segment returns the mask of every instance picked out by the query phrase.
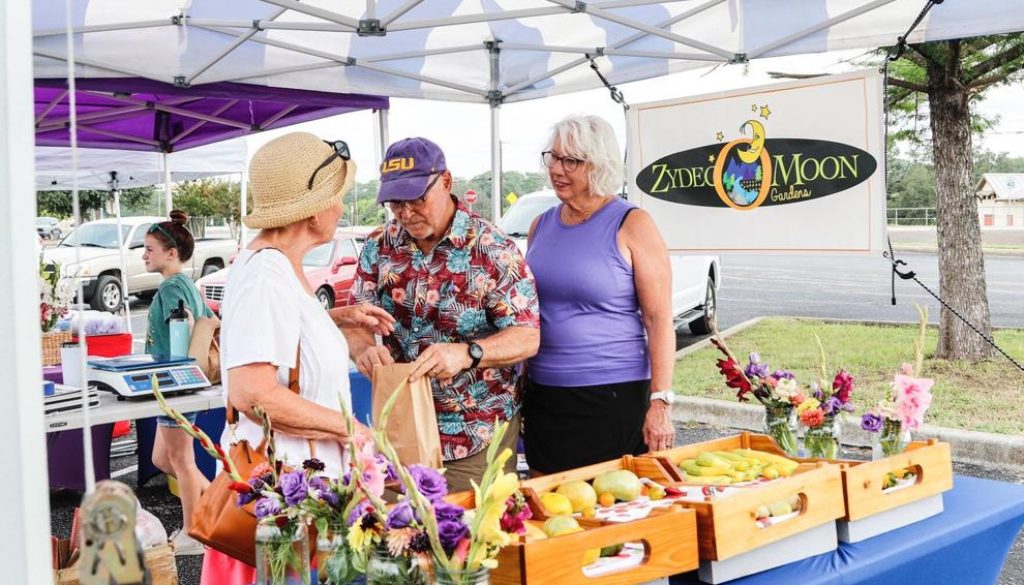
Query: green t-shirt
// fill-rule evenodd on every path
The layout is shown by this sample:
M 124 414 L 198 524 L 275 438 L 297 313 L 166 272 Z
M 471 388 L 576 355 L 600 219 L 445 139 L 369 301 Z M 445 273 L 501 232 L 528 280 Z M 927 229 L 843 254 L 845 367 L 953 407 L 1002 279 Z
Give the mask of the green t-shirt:
M 148 317 L 148 329 L 145 350 L 148 354 L 168 356 L 170 352 L 170 346 L 169 325 L 167 321 L 171 312 L 177 308 L 180 300 L 184 300 L 185 307 L 190 310 L 193 318 L 212 317 L 213 313 L 205 304 L 197 287 L 189 277 L 182 273 L 178 273 L 163 281 L 152 301 Z

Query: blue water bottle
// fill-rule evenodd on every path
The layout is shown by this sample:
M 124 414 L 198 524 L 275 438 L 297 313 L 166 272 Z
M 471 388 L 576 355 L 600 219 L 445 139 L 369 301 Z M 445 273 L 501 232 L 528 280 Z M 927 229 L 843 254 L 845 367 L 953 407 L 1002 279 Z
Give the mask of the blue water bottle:
M 190 342 L 190 332 L 189 328 L 188 317 L 183 300 L 179 300 L 178 307 L 171 311 L 168 320 L 170 345 L 169 350 L 171 358 L 185 358 L 188 354 L 188 349 Z

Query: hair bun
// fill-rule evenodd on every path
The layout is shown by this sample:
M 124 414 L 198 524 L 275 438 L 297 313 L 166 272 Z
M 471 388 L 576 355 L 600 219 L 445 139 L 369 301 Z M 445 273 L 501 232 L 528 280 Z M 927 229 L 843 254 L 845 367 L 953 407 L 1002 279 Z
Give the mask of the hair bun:
M 172 210 L 169 215 L 171 221 L 178 225 L 185 225 L 188 220 L 188 215 L 184 211 L 178 210 Z

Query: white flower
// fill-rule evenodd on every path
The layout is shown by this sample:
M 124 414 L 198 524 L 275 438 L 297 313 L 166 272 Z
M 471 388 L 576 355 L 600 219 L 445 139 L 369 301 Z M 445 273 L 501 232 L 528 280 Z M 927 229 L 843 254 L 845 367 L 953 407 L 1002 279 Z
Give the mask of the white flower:
M 799 393 L 799 388 L 795 380 L 784 378 L 779 380 L 774 391 L 778 398 L 787 400 Z

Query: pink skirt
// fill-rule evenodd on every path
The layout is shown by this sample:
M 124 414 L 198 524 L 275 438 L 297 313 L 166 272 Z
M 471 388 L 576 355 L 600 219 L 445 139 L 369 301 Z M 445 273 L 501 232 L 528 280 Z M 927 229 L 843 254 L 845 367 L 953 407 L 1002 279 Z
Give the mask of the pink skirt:
M 256 569 L 250 565 L 207 547 L 204 557 L 200 585 L 249 585 L 256 582 Z

